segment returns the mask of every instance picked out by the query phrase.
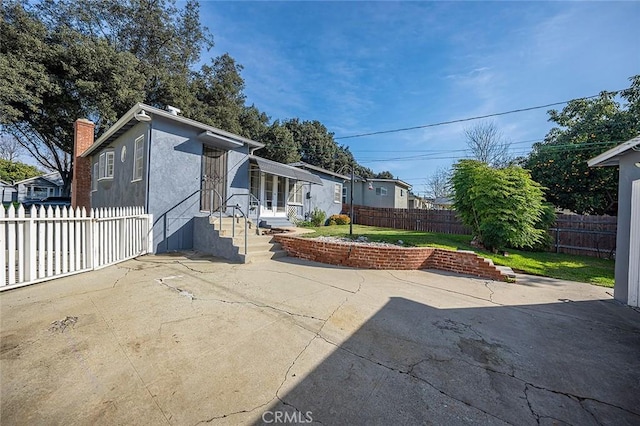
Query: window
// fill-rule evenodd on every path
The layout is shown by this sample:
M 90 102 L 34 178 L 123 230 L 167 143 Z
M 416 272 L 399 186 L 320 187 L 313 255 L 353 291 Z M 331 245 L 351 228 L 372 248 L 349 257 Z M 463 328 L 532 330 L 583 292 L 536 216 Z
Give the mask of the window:
M 114 151 L 107 151 L 100 154 L 99 159 L 99 179 L 112 179 L 114 175 Z
M 347 188 L 344 186 L 343 185 L 342 192 L 342 203 L 347 203 Z
M 289 191 L 288 204 L 303 204 L 303 182 L 297 181 L 289 180 Z
M 133 181 L 138 181 L 142 179 L 144 165 L 143 161 L 144 155 L 144 136 L 141 136 L 135 140 L 134 149 Z
M 376 195 L 381 196 L 386 196 L 387 194 L 387 188 L 385 187 L 376 187 L 375 192 L 376 190 Z
M 404 196 L 404 190 L 402 189 L 400 189 L 400 195 L 401 197 Z
M 334 189 L 334 203 L 341 203 L 342 201 L 342 184 L 338 183 L 336 183 Z
M 41 200 L 48 197 L 49 195 L 49 188 L 47 187 L 40 187 L 34 186 L 32 187 L 31 188 L 31 198 L 33 199 L 37 199 Z
M 99 165 L 97 161 L 93 166 L 92 181 L 92 189 L 93 191 L 97 191 L 98 187 L 97 183 L 99 174 L 98 176 L 99 171 L 98 169 Z

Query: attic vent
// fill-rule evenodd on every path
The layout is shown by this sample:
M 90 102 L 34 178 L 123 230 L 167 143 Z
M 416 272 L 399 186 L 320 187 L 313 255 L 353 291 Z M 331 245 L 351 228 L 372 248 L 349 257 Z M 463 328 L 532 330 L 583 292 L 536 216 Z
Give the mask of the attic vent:
M 181 111 L 181 110 L 175 107 L 171 106 L 167 106 L 166 109 L 170 114 L 177 116 Z

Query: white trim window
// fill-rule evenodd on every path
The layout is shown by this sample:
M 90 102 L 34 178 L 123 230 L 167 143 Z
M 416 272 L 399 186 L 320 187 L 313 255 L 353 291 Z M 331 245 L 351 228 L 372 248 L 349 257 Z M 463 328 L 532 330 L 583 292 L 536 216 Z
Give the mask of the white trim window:
M 143 175 L 144 161 L 144 136 L 140 136 L 135 140 L 134 147 L 133 175 L 133 182 L 142 180 Z
M 115 155 L 113 151 L 106 151 L 101 153 L 99 157 L 99 180 L 106 179 L 113 179 L 114 173 L 114 157 Z
M 99 168 L 99 163 L 97 162 L 93 164 L 92 183 L 92 191 L 97 191 L 98 189 Z
M 387 188 L 385 187 L 375 187 L 376 195 L 381 196 L 386 196 L 387 194 Z
M 300 181 L 289 180 L 289 189 L 288 204 L 292 204 L 303 205 L 303 195 L 304 183 Z
M 334 203 L 342 203 L 342 189 L 343 185 L 339 183 L 336 183 L 334 187 Z

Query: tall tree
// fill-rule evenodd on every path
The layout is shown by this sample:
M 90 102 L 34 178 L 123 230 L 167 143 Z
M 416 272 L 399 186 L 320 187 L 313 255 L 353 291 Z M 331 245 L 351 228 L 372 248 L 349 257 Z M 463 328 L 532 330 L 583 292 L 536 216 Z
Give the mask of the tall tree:
M 4 134 L 0 133 L 0 159 L 6 160 L 10 162 L 16 162 L 22 154 L 24 149 L 20 144 L 16 138 L 8 134 Z
M 507 247 L 520 248 L 533 248 L 543 241 L 547 229 L 537 227 L 546 222 L 541 220 L 546 211 L 542 189 L 540 185 L 531 179 L 529 172 L 516 165 L 498 169 L 491 168 L 486 163 L 475 160 L 462 160 L 455 164 L 452 179 L 455 207 L 463 222 L 473 230 L 474 237 L 487 248 L 495 250 Z
M 199 60 L 200 49 L 211 44 L 210 35 L 199 24 L 197 3 L 189 1 L 182 9 L 175 8 L 174 2 L 137 0 L 126 2 L 112 2 L 103 0 L 61 1 L 45 0 L 32 7 L 17 1 L 4 2 L 1 7 L 3 18 L 0 24 L 0 122 L 43 166 L 60 172 L 68 194 L 71 178 L 72 125 L 76 118 L 85 117 L 95 121 L 97 136 L 112 124 L 137 101 L 145 101 L 156 106 L 189 104 L 192 97 L 188 89 L 190 74 L 189 67 Z
M 509 153 L 510 144 L 505 139 L 503 135 L 493 122 L 482 122 L 464 130 L 467 145 L 473 156 L 477 160 L 485 163 L 494 168 L 507 166 L 511 159 Z
M 433 173 L 428 179 L 426 183 L 426 187 L 427 193 L 430 197 L 437 198 L 443 198 L 451 196 L 451 170 L 444 168 L 439 168 L 433 172 Z
M 299 161 L 300 157 L 298 149 L 298 145 L 295 141 L 291 133 L 287 127 L 281 125 L 277 119 L 268 129 L 261 140 L 265 145 L 265 147 L 260 154 L 266 158 L 286 164 L 289 163 Z
M 535 144 L 531 152 L 522 164 L 531 171 L 532 178 L 546 187 L 547 199 L 556 206 L 581 214 L 617 214 L 617 189 L 618 171 L 614 168 L 588 168 L 587 160 L 607 150 L 640 134 L 640 75 L 630 78 L 631 86 L 622 92 L 602 92 L 599 97 L 592 99 L 576 99 L 568 103 L 562 111 L 549 110 L 549 120 L 557 124 L 546 136 L 544 142 Z M 622 106 L 616 100 L 618 96 L 626 103 Z

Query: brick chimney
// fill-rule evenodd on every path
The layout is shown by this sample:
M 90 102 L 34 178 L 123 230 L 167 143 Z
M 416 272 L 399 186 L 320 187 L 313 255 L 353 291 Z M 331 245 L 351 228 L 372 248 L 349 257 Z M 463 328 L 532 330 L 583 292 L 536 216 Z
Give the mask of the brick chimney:
M 94 132 L 95 124 L 87 119 L 77 119 L 74 124 L 74 132 L 73 175 L 71 193 L 72 197 L 71 204 L 73 208 L 80 207 L 84 207 L 88 210 L 91 206 L 90 198 L 91 186 L 91 158 L 81 158 L 80 155 L 90 147 L 94 141 Z

